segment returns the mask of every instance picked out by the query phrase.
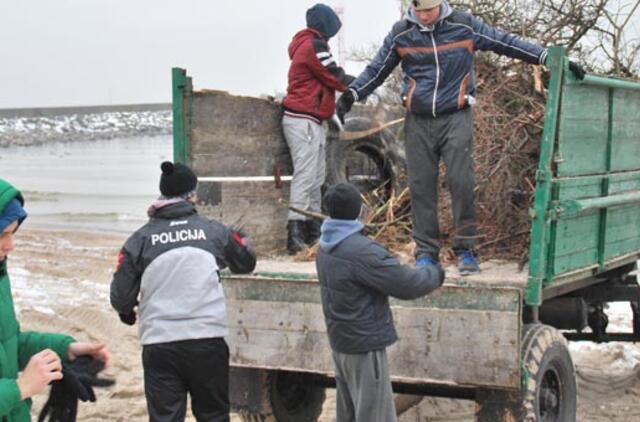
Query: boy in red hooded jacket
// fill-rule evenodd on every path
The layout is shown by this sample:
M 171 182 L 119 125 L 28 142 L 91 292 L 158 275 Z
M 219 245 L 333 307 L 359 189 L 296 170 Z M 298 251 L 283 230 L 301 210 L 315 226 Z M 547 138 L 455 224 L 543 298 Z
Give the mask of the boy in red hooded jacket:
M 283 102 L 284 112 L 282 123 L 284 135 L 290 150 L 294 168 L 294 172 L 290 192 L 290 205 L 306 211 L 321 212 L 321 187 L 325 179 L 325 152 L 326 134 L 323 122 L 331 117 L 335 111 L 335 91 L 343 92 L 354 78 L 345 74 L 344 70 L 337 65 L 329 49 L 328 40 L 337 34 L 342 25 L 340 19 L 330 7 L 323 4 L 316 4 L 306 12 L 307 28 L 297 33 L 289 46 L 289 54 L 291 61 L 289 72 L 287 94 Z M 294 254 L 301 250 L 305 244 L 312 244 L 319 238 L 319 223 L 313 220 L 307 220 L 305 216 L 291 211 L 288 216 L 288 228 L 287 249 L 290 254 Z

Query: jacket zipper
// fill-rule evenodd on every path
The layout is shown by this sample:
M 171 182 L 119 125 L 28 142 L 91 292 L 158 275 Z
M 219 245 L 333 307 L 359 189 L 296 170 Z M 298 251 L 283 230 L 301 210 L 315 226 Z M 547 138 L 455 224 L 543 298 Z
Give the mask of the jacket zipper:
M 439 61 L 437 47 L 434 36 L 433 37 L 433 32 L 430 32 L 430 35 L 432 42 L 436 64 L 436 82 L 434 90 L 433 97 L 432 111 L 433 117 L 436 117 L 436 108 L 437 96 L 439 85 L 440 70 L 439 65 Z

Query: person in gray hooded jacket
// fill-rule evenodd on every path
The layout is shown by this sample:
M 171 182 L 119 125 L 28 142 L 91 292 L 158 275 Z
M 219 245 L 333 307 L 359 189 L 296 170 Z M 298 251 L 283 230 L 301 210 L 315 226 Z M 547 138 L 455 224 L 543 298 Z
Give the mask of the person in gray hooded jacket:
M 127 240 L 118 257 L 118 266 L 111 285 L 111 303 L 124 323 L 132 325 L 136 322 L 135 306 L 140 314 L 139 334 L 143 349 L 142 354 L 145 390 L 150 421 L 184 421 L 186 412 L 187 392 L 191 395 L 193 413 L 198 421 L 229 422 L 229 351 L 224 338 L 227 332 L 225 300 L 219 272 L 227 266 L 234 273 L 249 273 L 255 268 L 256 257 L 244 235 L 216 221 L 199 216 L 195 208 L 197 177 L 186 165 L 163 162 L 160 184 L 161 197 L 149 208 L 150 221 Z
M 405 143 L 413 219 L 413 234 L 416 244 L 416 262 L 418 266 L 435 265 L 439 262 L 440 240 L 438 221 L 438 174 L 440 158 L 447 167 L 447 184 L 451 192 L 455 232 L 453 249 L 457 256 L 460 273 L 466 275 L 481 271 L 473 250 L 477 236 L 477 223 L 475 204 L 475 179 L 472 155 L 473 124 L 471 106 L 475 103 L 476 89 L 474 70 L 474 55 L 476 51 L 490 51 L 536 65 L 544 65 L 547 57 L 546 49 L 509 33 L 493 28 L 471 14 L 451 8 L 446 0 L 412 0 L 406 16 L 394 25 L 375 57 L 338 100 L 337 115 L 342 120 L 355 101 L 365 99 L 384 82 L 399 63 L 404 71 L 401 97 L 407 110 L 405 122 Z M 577 78 L 584 78 L 584 69 L 573 61 L 569 67 Z
M 331 218 L 325 220 L 321 227 L 320 247 L 317 252 L 316 265 L 321 288 L 322 304 L 335 366 L 337 395 L 336 412 L 336 422 L 394 422 L 396 417 L 385 349 L 397 341 L 397 336 L 388 300 L 389 296 L 407 300 L 423 296 L 441 286 L 445 274 L 439 265 L 416 268 L 403 265 L 382 246 L 366 237 L 362 232 L 364 225 L 357 220 L 362 207 L 362 200 L 358 188 L 348 183 L 340 183 L 329 188 L 322 199 Z

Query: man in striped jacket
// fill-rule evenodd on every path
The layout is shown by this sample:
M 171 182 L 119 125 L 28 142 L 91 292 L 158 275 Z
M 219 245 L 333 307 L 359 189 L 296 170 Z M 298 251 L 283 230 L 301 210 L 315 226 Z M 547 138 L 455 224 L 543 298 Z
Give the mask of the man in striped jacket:
M 325 179 L 325 151 L 326 135 L 323 123 L 335 113 L 335 91 L 345 91 L 354 78 L 345 74 L 344 70 L 337 65 L 329 49 L 328 40 L 337 34 L 341 27 L 341 20 L 330 7 L 323 4 L 316 4 L 306 12 L 307 28 L 297 33 L 288 47 L 291 61 L 288 77 L 287 94 L 283 101 L 284 114 L 282 122 L 284 135 L 290 150 L 294 169 L 290 192 L 290 205 L 306 211 L 321 212 L 321 187 Z M 319 223 L 293 211 L 288 214 L 288 228 L 287 249 L 290 254 L 295 254 L 307 244 L 315 243 L 320 234 Z
M 470 106 L 474 105 L 476 92 L 473 67 L 474 51 L 489 51 L 537 65 L 545 65 L 547 50 L 511 34 L 492 28 L 470 14 L 451 9 L 446 0 L 413 0 L 405 17 L 394 25 L 374 59 L 338 100 L 337 115 L 342 120 L 355 101 L 363 100 L 383 83 L 396 66 L 401 63 L 404 76 L 401 95 L 407 111 L 405 123 L 407 167 L 413 214 L 413 236 L 417 244 L 416 261 L 418 266 L 436 265 L 439 260 L 439 243 L 437 183 L 439 162 L 442 157 L 447 169 L 447 182 L 451 191 L 453 212 L 456 231 L 453 248 L 457 256 L 460 273 L 464 275 L 480 271 L 473 249 L 477 235 L 477 226 L 475 208 L 475 180 L 472 156 L 473 121 Z M 570 67 L 578 79 L 584 77 L 584 70 L 575 62 Z

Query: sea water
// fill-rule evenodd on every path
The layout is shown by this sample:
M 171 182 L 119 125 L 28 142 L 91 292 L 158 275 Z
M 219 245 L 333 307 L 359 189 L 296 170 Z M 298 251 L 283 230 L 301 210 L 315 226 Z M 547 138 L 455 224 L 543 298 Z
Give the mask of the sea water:
M 154 137 L 138 137 L 72 142 L 59 142 L 41 145 L 0 148 L 0 178 L 7 180 L 23 192 L 29 217 L 25 223 L 25 228 L 102 231 L 124 233 L 132 232 L 147 221 L 146 211 L 150 204 L 159 194 L 158 188 L 161 161 L 172 160 L 172 140 L 170 136 Z

